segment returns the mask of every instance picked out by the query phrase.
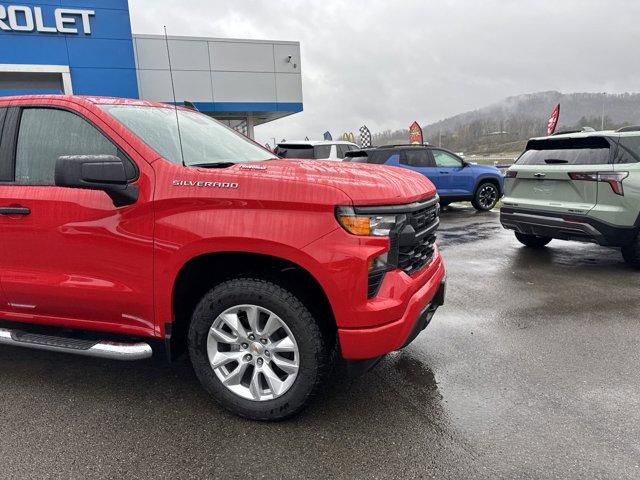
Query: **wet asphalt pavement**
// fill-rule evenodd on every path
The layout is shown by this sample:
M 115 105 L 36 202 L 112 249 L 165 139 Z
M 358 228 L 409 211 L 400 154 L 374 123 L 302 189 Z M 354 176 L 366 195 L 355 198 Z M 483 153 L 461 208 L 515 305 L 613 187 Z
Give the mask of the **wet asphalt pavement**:
M 341 376 L 332 382 L 308 411 L 292 421 L 270 424 L 249 422 L 221 411 L 202 391 L 186 360 L 173 365 L 154 361 L 127 364 L 4 347 L 0 348 L 0 478 L 331 478 L 640 478 L 640 274 L 625 267 L 617 250 L 554 240 L 545 251 L 531 251 L 520 246 L 511 233 L 500 228 L 497 213 L 477 214 L 470 208 L 455 206 L 443 212 L 440 243 L 448 271 L 448 297 L 431 324 L 409 348 L 386 357 L 373 371 L 353 381 Z

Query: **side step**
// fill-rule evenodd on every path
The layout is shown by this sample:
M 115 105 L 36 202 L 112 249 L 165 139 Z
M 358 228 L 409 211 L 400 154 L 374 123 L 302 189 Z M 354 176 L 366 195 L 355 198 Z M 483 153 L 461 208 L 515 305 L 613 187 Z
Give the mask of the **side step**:
M 120 343 L 108 341 L 78 339 L 31 333 L 15 330 L 0 328 L 0 345 L 8 345 L 56 352 L 60 352 L 86 356 L 117 360 L 139 360 L 151 357 L 153 352 L 151 346 L 145 342 L 133 343 Z

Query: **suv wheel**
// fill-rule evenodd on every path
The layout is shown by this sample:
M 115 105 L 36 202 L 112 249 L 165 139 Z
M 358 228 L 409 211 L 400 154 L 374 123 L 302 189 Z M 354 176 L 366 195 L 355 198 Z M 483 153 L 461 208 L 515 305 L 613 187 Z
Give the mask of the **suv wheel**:
M 195 309 L 190 326 L 188 340 L 190 358 L 196 374 L 206 390 L 226 409 L 238 415 L 255 420 L 280 420 L 291 416 L 302 410 L 314 396 L 328 371 L 330 357 L 318 324 L 309 311 L 292 293 L 273 283 L 261 279 L 239 278 L 222 283 L 206 294 Z
M 477 210 L 482 211 L 489 211 L 495 206 L 498 201 L 500 196 L 498 188 L 496 185 L 490 182 L 481 183 L 477 189 L 472 202 L 473 207 Z
M 517 240 L 526 246 L 534 248 L 540 248 L 546 246 L 553 238 L 521 233 L 519 232 L 514 232 Z
M 622 248 L 622 255 L 625 262 L 630 266 L 637 269 L 640 269 L 640 235 L 638 235 L 633 242 L 629 245 Z

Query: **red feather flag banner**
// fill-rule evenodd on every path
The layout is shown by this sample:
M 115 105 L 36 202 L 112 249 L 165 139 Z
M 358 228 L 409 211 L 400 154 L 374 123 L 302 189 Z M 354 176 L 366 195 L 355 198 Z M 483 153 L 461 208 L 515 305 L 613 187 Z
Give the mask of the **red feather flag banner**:
M 551 135 L 555 132 L 559 117 L 560 111 L 560 104 L 557 104 L 553 110 L 549 118 L 547 128 L 547 135 Z
M 415 121 L 409 126 L 409 144 L 423 144 L 423 133 L 422 129 L 418 123 Z

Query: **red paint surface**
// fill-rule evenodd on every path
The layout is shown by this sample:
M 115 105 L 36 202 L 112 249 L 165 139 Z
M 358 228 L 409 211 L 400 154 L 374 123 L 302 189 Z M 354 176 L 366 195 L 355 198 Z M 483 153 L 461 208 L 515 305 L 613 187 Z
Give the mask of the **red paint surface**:
M 96 103 L 152 104 L 140 101 L 57 96 L 2 98 L 0 105 L 46 105 L 74 110 L 98 127 L 138 165 L 140 196 L 134 205 L 116 208 L 104 192 L 55 187 L 0 184 L 0 206 L 21 205 L 31 209 L 31 215 L 20 217 L 0 216 L 0 296 L 0 317 L 4 319 L 163 338 L 165 323 L 173 321 L 172 298 L 175 281 L 182 267 L 195 256 L 218 252 L 252 252 L 284 258 L 307 270 L 325 290 L 336 318 L 343 355 L 350 359 L 383 354 L 402 345 L 421 309 L 431 300 L 445 271 L 438 252 L 428 267 L 410 277 L 400 270 L 388 273 L 375 300 L 366 299 L 367 261 L 388 249 L 388 239 L 352 236 L 340 228 L 333 213 L 336 205 L 383 205 L 408 203 L 435 195 L 435 187 L 422 175 L 392 167 L 320 161 L 274 160 L 259 163 L 266 169 L 244 168 L 238 165 L 223 169 L 184 168 L 166 161 L 108 114 L 97 108 Z M 227 189 L 173 185 L 174 180 L 193 182 L 237 182 L 239 188 Z

